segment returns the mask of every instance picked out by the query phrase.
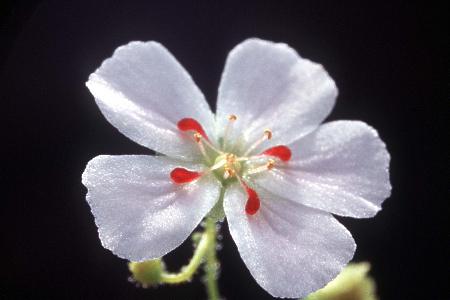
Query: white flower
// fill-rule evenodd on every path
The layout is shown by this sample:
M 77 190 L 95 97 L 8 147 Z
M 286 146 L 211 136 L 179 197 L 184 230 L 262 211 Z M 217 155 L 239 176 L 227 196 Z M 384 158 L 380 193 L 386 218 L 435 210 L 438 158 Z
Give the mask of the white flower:
M 203 95 L 187 72 L 161 44 L 154 42 L 133 42 L 121 47 L 90 76 L 87 85 L 105 117 L 121 132 L 134 141 L 164 155 L 152 156 L 136 155 L 114 156 L 101 155 L 90 161 L 83 175 L 83 183 L 88 189 L 87 200 L 92 209 L 103 246 L 119 256 L 134 261 L 161 257 L 181 244 L 215 205 L 224 189 L 223 206 L 231 234 L 246 265 L 257 282 L 274 297 L 302 297 L 322 287 L 336 276 L 353 256 L 356 246 L 351 235 L 331 214 L 365 219 L 374 216 L 391 190 L 388 171 L 389 155 L 375 130 L 361 121 L 335 121 L 320 125 L 334 106 L 337 90 L 334 82 L 321 65 L 302 58 L 289 46 L 256 39 L 249 39 L 238 45 L 228 56 L 219 89 L 216 115 L 212 113 Z

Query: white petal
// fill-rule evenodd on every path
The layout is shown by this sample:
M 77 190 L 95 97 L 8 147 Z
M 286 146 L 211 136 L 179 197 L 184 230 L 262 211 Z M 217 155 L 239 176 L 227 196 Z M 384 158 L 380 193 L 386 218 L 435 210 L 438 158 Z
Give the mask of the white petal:
M 136 261 L 161 257 L 181 244 L 189 235 L 213 206 L 219 197 L 219 186 L 216 180 L 210 177 L 202 177 L 198 181 L 183 185 L 177 185 L 171 182 L 169 175 L 171 170 L 180 164 L 166 158 L 148 156 L 128 155 L 126 156 L 98 156 L 89 162 L 82 176 L 83 183 L 88 189 L 87 199 L 97 224 L 101 241 L 104 247 L 121 257 L 129 260 Z M 196 166 L 186 166 L 192 169 Z
M 262 136 L 264 129 L 268 128 L 273 131 L 272 144 L 287 144 L 301 137 L 315 129 L 325 118 L 333 108 L 337 94 L 337 89 L 334 82 L 321 65 L 302 58 L 288 45 L 255 39 L 249 39 L 240 44 L 231 51 L 226 62 L 219 89 L 217 108 L 218 134 L 224 127 L 228 115 L 235 114 L 238 118 L 235 124 L 236 128 L 235 132 L 243 135 L 251 140 Z
M 303 206 L 294 202 L 268 194 L 259 193 L 261 200 L 260 210 L 253 216 L 246 215 L 244 210 L 246 197 L 239 185 L 226 190 L 224 206 L 231 234 L 237 246 L 241 256 L 252 275 L 261 286 L 273 296 L 295 298 L 303 297 L 322 287 L 334 278 L 353 256 L 356 246 L 350 233 L 330 214 Z
M 306 205 L 340 215 L 360 218 L 373 217 L 381 208 L 382 202 L 390 195 L 391 187 L 389 179 L 389 165 L 390 157 L 384 144 L 374 129 L 363 122 L 355 121 L 337 121 L 323 124 L 314 132 L 290 145 L 293 154 L 292 161 L 278 167 L 256 179 L 257 184 L 274 193 Z
M 191 117 L 200 122 L 209 136 L 213 134 L 213 115 L 203 95 L 187 72 L 170 53 L 167 49 L 157 42 L 132 42 L 117 49 L 112 57 L 104 61 L 100 68 L 90 75 L 89 80 L 86 85 L 94 96 L 98 105 L 105 116 L 119 131 L 137 143 L 169 156 L 186 159 L 190 159 L 198 154 L 195 143 L 186 138 L 182 138 L 177 128 L 177 122 L 186 117 Z

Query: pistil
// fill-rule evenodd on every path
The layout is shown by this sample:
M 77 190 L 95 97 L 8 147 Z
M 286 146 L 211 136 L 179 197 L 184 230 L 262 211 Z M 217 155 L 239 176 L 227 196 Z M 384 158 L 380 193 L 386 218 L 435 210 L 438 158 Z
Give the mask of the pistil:
M 236 176 L 240 184 L 244 190 L 247 194 L 247 201 L 245 207 L 245 212 L 249 215 L 253 215 L 259 210 L 260 206 L 260 200 L 258 195 L 255 190 L 251 188 L 244 182 L 240 176 Z
M 216 177 L 225 184 L 225 180 L 236 178 L 240 185 L 247 194 L 247 201 L 245 207 L 246 214 L 253 215 L 259 211 L 261 203 L 258 195 L 254 189 L 250 188 L 241 176 L 252 175 L 272 170 L 276 164 L 280 161 L 286 162 L 290 160 L 292 155 L 291 151 L 286 145 L 278 145 L 265 150 L 261 154 L 257 155 L 247 156 L 253 151 L 259 147 L 263 142 L 272 139 L 272 132 L 268 129 L 265 130 L 263 136 L 252 144 L 242 156 L 238 157 L 235 154 L 226 152 L 226 147 L 229 146 L 228 141 L 233 128 L 233 124 L 237 118 L 234 114 L 228 117 L 228 123 L 224 131 L 223 140 L 221 146 L 223 150 L 218 149 L 210 142 L 199 122 L 191 118 L 184 118 L 178 122 L 178 128 L 182 131 L 194 131 L 193 138 L 208 165 L 208 169 L 200 171 L 194 171 L 179 167 L 172 170 L 170 176 L 173 182 L 177 184 L 185 184 L 193 181 L 204 175 L 214 172 Z M 214 155 L 213 152 L 217 153 L 215 160 L 211 160 L 210 155 Z M 247 167 L 243 169 L 241 164 L 243 164 Z M 266 158 L 270 156 L 273 158 Z
M 213 146 L 209 140 L 205 139 L 206 140 L 203 140 L 205 145 L 209 147 L 212 150 L 218 154 L 222 155 L 223 154 L 225 153 L 223 152 L 215 147 L 216 146 Z

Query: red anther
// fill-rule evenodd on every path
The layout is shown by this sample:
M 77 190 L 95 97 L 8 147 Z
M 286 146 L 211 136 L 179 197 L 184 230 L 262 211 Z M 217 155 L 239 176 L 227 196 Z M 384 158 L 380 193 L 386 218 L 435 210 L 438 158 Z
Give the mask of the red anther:
M 283 161 L 289 161 L 292 155 L 291 150 L 286 146 L 282 145 L 278 145 L 278 146 L 273 147 L 266 150 L 261 154 L 273 156 L 277 157 Z
M 209 141 L 209 140 L 203 128 L 200 123 L 196 120 L 192 118 L 182 118 L 177 124 L 179 130 L 184 131 L 194 131 L 200 134 L 206 139 Z
M 245 185 L 245 187 L 248 197 L 245 208 L 246 213 L 249 215 L 253 215 L 259 210 L 260 206 L 260 200 L 258 194 L 252 189 Z
M 177 167 L 171 171 L 170 176 L 173 182 L 177 183 L 178 184 L 187 183 L 192 181 L 198 178 L 202 175 L 200 172 L 192 171 L 190 171 L 184 168 Z

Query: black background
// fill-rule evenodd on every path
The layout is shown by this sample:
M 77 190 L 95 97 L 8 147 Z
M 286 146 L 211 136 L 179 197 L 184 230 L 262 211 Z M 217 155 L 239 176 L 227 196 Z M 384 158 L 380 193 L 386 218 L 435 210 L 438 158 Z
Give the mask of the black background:
M 335 80 L 340 92 L 337 104 L 329 119 L 360 119 L 377 128 L 392 155 L 391 174 L 393 193 L 375 218 L 363 220 L 340 218 L 353 234 L 358 246 L 354 261 L 370 260 L 381 299 L 445 299 L 444 283 L 448 283 L 448 235 L 444 233 L 444 220 L 448 215 L 443 185 L 437 183 L 447 173 L 444 162 L 447 152 L 441 143 L 448 138 L 448 132 L 438 133 L 443 126 L 445 106 L 437 107 L 449 98 L 444 92 L 448 80 L 436 74 L 445 69 L 448 32 L 439 31 L 443 26 L 443 13 L 433 16 L 430 8 L 405 2 L 364 4 L 360 1 L 259 1 L 255 2 L 185 1 L 78 1 L 2 2 L 1 63 L 2 76 L 0 83 L 2 131 L 1 198 L 1 245 L 0 299 L 25 298 L 124 299 L 205 299 L 203 287 L 198 277 L 193 283 L 171 287 L 167 286 L 150 289 L 136 288 L 127 281 L 128 273 L 125 262 L 101 247 L 94 222 L 84 197 L 86 192 L 79 179 L 88 160 L 99 154 L 140 154 L 151 152 L 128 140 L 104 119 L 84 84 L 88 77 L 115 48 L 132 40 L 156 40 L 166 46 L 192 75 L 214 110 L 218 84 L 227 52 L 244 39 L 252 36 L 288 43 L 304 57 L 322 63 Z M 220 287 L 226 299 L 273 299 L 250 277 L 224 224 L 222 249 L 219 253 L 222 264 Z M 189 241 L 166 258 L 169 265 L 174 270 L 189 259 L 191 248 Z

